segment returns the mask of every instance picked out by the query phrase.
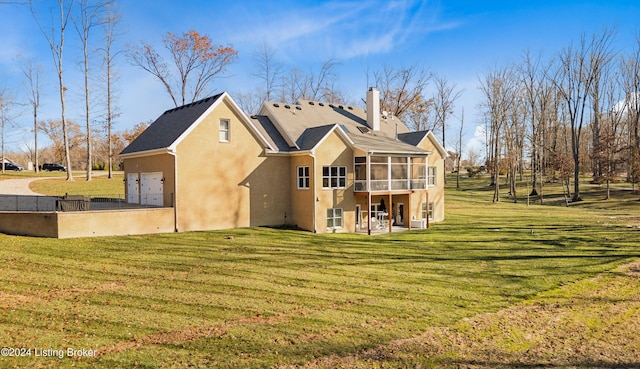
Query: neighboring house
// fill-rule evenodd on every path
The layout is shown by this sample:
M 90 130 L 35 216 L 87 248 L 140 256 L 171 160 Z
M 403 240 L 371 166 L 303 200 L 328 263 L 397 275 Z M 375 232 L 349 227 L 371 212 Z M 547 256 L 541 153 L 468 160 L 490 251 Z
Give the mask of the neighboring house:
M 258 114 L 250 117 L 246 116 L 229 95 L 224 93 L 166 111 L 120 154 L 124 162 L 127 202 L 174 207 L 175 231 L 209 230 L 253 226 L 288 225 L 319 233 L 391 230 L 393 225 L 409 228 L 426 227 L 429 221 L 444 220 L 444 161 L 447 153 L 432 132 L 411 132 L 402 121 L 380 112 L 379 92 L 373 88 L 367 93 L 367 112 L 357 107 L 302 100 L 295 104 L 265 102 Z

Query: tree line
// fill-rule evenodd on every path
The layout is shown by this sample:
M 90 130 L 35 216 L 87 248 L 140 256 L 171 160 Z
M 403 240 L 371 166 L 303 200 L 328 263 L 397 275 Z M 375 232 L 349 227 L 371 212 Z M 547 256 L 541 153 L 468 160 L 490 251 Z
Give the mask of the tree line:
M 517 202 L 517 180 L 521 179 L 525 170 L 531 171 L 532 195 L 539 196 L 540 203 L 544 201 L 543 190 L 546 181 L 561 181 L 566 202 L 581 200 L 580 177 L 589 173 L 594 183 L 606 184 L 606 198 L 610 196 L 611 183 L 620 180 L 630 181 L 634 189 L 640 178 L 640 139 L 638 125 L 640 118 L 640 36 L 632 52 L 625 54 L 613 48 L 615 30 L 605 29 L 590 36 L 584 35 L 548 59 L 525 52 L 520 61 L 488 72 L 480 79 L 483 98 L 481 108 L 487 124 L 487 165 L 494 187 L 493 202 L 500 200 L 498 175 L 506 174 L 511 197 Z
M 66 163 L 67 168 L 84 167 L 89 181 L 93 167 L 109 167 L 109 178 L 120 146 L 127 143 L 124 137 L 136 138 L 128 132 L 112 133 L 113 122 L 118 116 L 116 105 L 117 66 L 124 61 L 149 73 L 157 80 L 176 107 L 213 94 L 215 83 L 238 58 L 238 52 L 230 45 L 217 45 L 210 36 L 191 30 L 179 35 L 168 32 L 162 40 L 162 47 L 158 49 L 146 41 L 123 47 L 116 41 L 120 35 L 120 19 L 115 0 L 59 0 L 45 11 L 37 0 L 11 3 L 28 7 L 39 30 L 50 49 L 52 63 L 48 65 L 35 65 L 29 60 L 22 62 L 28 103 L 33 117 L 34 146 L 27 148 L 29 158 L 38 170 L 41 152 L 49 159 Z M 380 89 L 382 97 L 381 107 L 388 114 L 400 117 L 416 130 L 439 130 L 445 140 L 446 122 L 452 113 L 453 103 L 461 94 L 444 76 L 436 76 L 420 66 L 396 67 L 386 65 L 378 70 L 367 74 L 367 80 Z M 337 103 L 364 105 L 364 101 L 350 101 L 338 88 L 338 61 L 331 59 L 320 63 L 318 68 L 305 71 L 296 67 L 285 68 L 277 59 L 277 50 L 265 43 L 253 53 L 254 70 L 252 74 L 260 83 L 250 92 L 233 92 L 242 109 L 249 114 L 255 113 L 263 102 L 275 99 L 281 102 L 294 103 L 299 99 L 320 100 Z M 69 42 L 82 49 L 80 66 L 83 76 L 83 114 L 81 122 L 68 119 L 65 53 Z M 60 112 L 60 119 L 42 119 L 39 114 L 43 70 L 52 70 L 56 73 Z M 20 104 L 6 92 L 0 92 L 0 119 L 3 128 L 2 141 L 4 150 L 4 124 L 11 119 L 6 113 L 10 106 Z M 38 134 L 46 135 L 53 146 L 42 149 L 38 146 Z M 432 93 L 425 92 L 430 83 L 436 90 Z M 72 170 L 68 170 L 67 179 L 73 180 Z
M 479 79 L 483 100 L 479 107 L 486 123 L 486 162 L 494 187 L 494 201 L 500 201 L 500 175 L 506 175 L 511 196 L 517 201 L 517 183 L 526 171 L 531 174 L 532 195 L 538 195 L 542 203 L 545 181 L 561 181 L 567 200 L 580 201 L 580 175 L 590 172 L 594 180 L 606 184 L 623 177 L 635 186 L 640 176 L 640 156 L 638 122 L 640 118 L 640 37 L 632 53 L 624 55 L 613 48 L 614 31 L 606 29 L 589 37 L 583 36 L 548 59 L 526 52 L 520 60 L 507 66 L 493 69 Z M 39 14 L 32 0 L 27 4 L 39 29 L 49 44 L 60 97 L 60 119 L 41 120 L 39 114 L 42 66 L 24 62 L 23 70 L 33 115 L 34 147 L 28 149 L 30 158 L 38 166 L 40 152 L 46 152 L 53 160 L 66 162 L 68 169 L 80 164 L 86 167 L 88 181 L 95 163 L 111 169 L 117 165 L 116 154 L 149 124 L 141 123 L 126 132 L 111 132 L 113 122 L 118 116 L 116 107 L 117 66 L 125 61 L 151 74 L 177 107 L 215 93 L 215 83 L 239 57 L 232 45 L 216 44 L 210 36 L 191 30 L 178 35 L 168 32 L 162 40 L 162 48 L 158 49 L 147 42 L 124 47 L 115 42 L 120 34 L 116 0 L 61 0 L 46 14 Z M 462 144 L 463 120 L 461 116 L 457 137 L 449 139 L 446 134 L 457 101 L 463 92 L 446 78 L 418 65 L 400 66 L 383 65 L 379 69 L 366 72 L 367 85 L 377 87 L 381 92 L 381 108 L 387 114 L 399 117 L 414 130 L 433 130 L 447 148 L 455 147 L 459 173 Z M 285 65 L 278 61 L 278 50 L 264 43 L 251 55 L 256 86 L 249 91 L 233 93 L 243 111 L 255 114 L 264 101 L 293 103 L 301 99 L 364 106 L 364 101 L 352 101 L 339 88 L 338 61 L 330 58 L 307 70 Z M 71 40 L 83 47 L 81 66 L 84 77 L 84 114 L 82 123 L 67 119 L 64 53 L 68 27 L 75 31 Z M 14 96 L 3 89 L 0 93 L 0 122 L 2 126 L 2 157 L 4 157 L 4 126 L 11 119 L 10 108 Z M 46 135 L 53 144 L 45 150 L 38 148 L 38 133 Z

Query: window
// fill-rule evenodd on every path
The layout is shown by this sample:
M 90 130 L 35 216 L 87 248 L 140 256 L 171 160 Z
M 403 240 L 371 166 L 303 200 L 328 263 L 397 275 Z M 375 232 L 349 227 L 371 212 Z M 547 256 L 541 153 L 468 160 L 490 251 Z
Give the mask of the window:
M 437 167 L 433 166 L 429 166 L 428 169 L 427 181 L 428 185 L 432 185 L 434 186 L 437 184 L 436 179 L 437 171 Z
M 346 166 L 323 166 L 323 188 L 329 189 L 342 188 L 346 188 Z
M 309 189 L 310 187 L 310 180 L 309 169 L 308 165 L 303 167 L 298 167 L 297 170 L 297 188 L 300 189 Z
M 339 208 L 329 208 L 331 209 L 327 209 L 327 228 L 335 229 L 336 228 L 342 228 L 343 224 L 343 209 Z
M 368 189 L 367 184 L 367 157 L 355 157 L 354 166 L 354 191 L 365 191 Z
M 219 123 L 219 141 L 222 142 L 229 142 L 230 140 L 230 121 L 227 119 L 221 119 Z
M 421 211 L 421 215 L 422 219 L 426 219 L 428 215 L 428 220 L 433 220 L 434 212 L 434 203 L 429 201 L 428 205 L 428 209 L 427 207 L 427 203 L 423 202 L 422 205 Z

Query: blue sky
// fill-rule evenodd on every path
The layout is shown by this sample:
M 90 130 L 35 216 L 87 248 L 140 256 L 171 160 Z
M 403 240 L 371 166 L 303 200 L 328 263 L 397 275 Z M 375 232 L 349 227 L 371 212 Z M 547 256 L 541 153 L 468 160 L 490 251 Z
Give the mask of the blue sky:
M 251 55 L 265 41 L 277 50 L 277 58 L 288 68 L 314 69 L 330 57 L 338 62 L 339 89 L 355 102 L 362 100 L 368 87 L 367 75 L 387 64 L 396 67 L 416 65 L 446 77 L 464 91 L 455 110 L 465 109 L 466 141 L 472 141 L 476 126 L 483 125 L 477 106 L 482 97 L 478 89 L 480 77 L 493 68 L 519 61 L 525 49 L 549 57 L 579 39 L 581 33 L 591 34 L 609 26 L 617 28 L 616 49 L 625 52 L 635 47 L 640 27 L 640 0 L 582 1 L 519 1 L 416 1 L 412 0 L 382 1 L 203 1 L 123 0 L 118 3 L 122 18 L 120 44 L 136 44 L 143 40 L 159 47 L 166 32 L 181 33 L 193 29 L 210 36 L 216 43 L 232 45 L 239 53 L 239 60 L 228 69 L 227 78 L 218 80 L 214 89 L 234 94 L 251 90 L 259 82 L 249 74 L 256 68 Z M 13 92 L 19 98 L 23 93 L 20 62 L 26 57 L 42 65 L 47 77 L 41 115 L 43 119 L 57 119 L 59 112 L 55 75 L 49 48 L 26 7 L 7 5 L 0 0 L 0 87 Z M 123 130 L 143 121 L 153 120 L 172 105 L 162 88 L 150 75 L 129 65 L 122 57 L 119 62 L 118 107 L 120 114 L 115 129 Z M 75 31 L 69 28 L 65 58 L 70 119 L 82 120 L 80 60 Z M 18 147 L 31 140 L 31 117 L 25 107 L 22 115 L 15 118 L 8 129 L 7 144 Z M 43 11 L 57 2 L 49 0 L 40 2 Z M 452 132 L 459 121 L 455 117 L 451 119 Z

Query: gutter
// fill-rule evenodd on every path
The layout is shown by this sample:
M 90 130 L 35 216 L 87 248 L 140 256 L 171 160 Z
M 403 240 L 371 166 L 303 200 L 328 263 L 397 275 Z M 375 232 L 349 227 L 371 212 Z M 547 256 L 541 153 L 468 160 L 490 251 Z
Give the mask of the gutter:
M 367 152 L 368 154 L 373 156 L 378 155 L 387 155 L 392 156 L 396 155 L 401 156 L 425 156 L 425 157 L 430 155 L 434 153 L 431 151 L 416 152 L 400 151 L 395 151 L 373 150 L 368 150 Z

